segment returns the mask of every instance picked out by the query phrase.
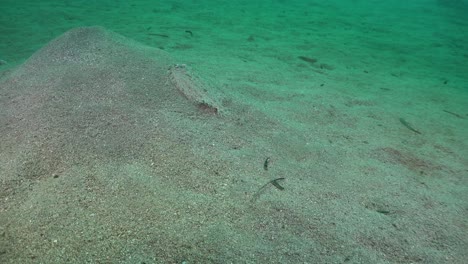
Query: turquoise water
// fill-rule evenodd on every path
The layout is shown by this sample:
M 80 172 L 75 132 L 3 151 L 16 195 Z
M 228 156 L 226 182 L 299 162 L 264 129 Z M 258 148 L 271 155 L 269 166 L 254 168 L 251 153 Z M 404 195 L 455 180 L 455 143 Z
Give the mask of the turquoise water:
M 4 0 L 2 4 L 2 32 L 0 45 L 3 60 L 14 62 L 25 59 L 51 39 L 74 27 L 99 25 L 146 44 L 163 48 L 175 53 L 179 51 L 190 55 L 215 48 L 230 52 L 249 51 L 242 44 L 251 36 L 258 35 L 258 42 L 269 38 L 267 48 L 281 48 L 280 52 L 288 50 L 292 53 L 302 44 L 317 45 L 334 42 L 329 48 L 341 51 L 350 57 L 355 49 L 381 49 L 381 56 L 396 57 L 408 57 L 425 63 L 440 67 L 445 71 L 447 67 L 453 70 L 459 69 L 461 75 L 466 66 L 462 63 L 466 60 L 465 33 L 465 14 L 467 7 L 466 1 L 393 1 L 389 4 L 378 1 L 330 1 L 326 3 L 317 1 L 223 1 L 122 1 L 96 1 L 92 3 L 84 1 L 12 1 Z M 190 34 L 185 30 L 192 30 L 197 41 L 188 40 Z
M 468 137 L 468 0 L 364 1 L 279 1 L 148 1 L 0 1 L 0 237 L 0 263 L 466 263 L 468 243 Z

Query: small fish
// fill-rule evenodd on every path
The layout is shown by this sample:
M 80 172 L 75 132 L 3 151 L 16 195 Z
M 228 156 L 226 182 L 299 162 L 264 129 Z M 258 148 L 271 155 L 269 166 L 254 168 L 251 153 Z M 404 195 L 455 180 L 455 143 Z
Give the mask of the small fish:
M 418 134 L 422 134 L 421 132 L 413 128 L 405 119 L 401 118 L 399 118 L 399 120 L 405 127 L 414 132 Z
M 276 187 L 276 188 L 280 190 L 284 190 L 284 186 L 283 188 L 277 181 L 286 179 L 283 177 L 280 178 L 278 178 L 271 181 L 271 184 Z
M 278 178 L 271 180 L 262 186 L 253 196 L 251 200 L 253 202 L 257 200 L 261 194 L 262 193 L 265 191 L 267 186 L 272 185 L 278 189 L 282 191 L 284 190 L 284 187 L 279 184 L 278 181 L 286 179 L 283 177 L 279 177 L 281 178 Z
M 263 166 L 264 170 L 268 170 L 269 162 L 270 162 L 270 158 L 268 156 L 264 162 L 264 165 Z
M 462 119 L 464 119 L 462 115 L 461 117 L 461 115 L 447 110 L 443 110 L 443 111 L 456 117 Z

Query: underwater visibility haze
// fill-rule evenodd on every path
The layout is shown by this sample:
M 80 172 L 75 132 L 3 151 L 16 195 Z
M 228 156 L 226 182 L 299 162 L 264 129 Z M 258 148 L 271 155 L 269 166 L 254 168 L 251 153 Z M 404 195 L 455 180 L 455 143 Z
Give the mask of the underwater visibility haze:
M 209 0 L 113 1 L 1 0 L 0 25 L 0 263 L 402 263 L 468 263 L 468 0 L 377 1 L 373 0 L 295 0 L 219 1 Z

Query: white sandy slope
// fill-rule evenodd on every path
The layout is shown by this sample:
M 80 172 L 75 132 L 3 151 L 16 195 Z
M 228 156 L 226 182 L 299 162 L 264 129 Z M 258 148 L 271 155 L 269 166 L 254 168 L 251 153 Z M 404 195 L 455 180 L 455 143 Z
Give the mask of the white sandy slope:
M 222 103 L 223 114 L 215 116 L 202 112 L 170 89 L 152 90 L 153 84 L 132 86 L 134 80 L 104 87 L 120 87 L 124 93 L 133 92 L 123 100 L 94 102 L 94 110 L 120 110 L 109 116 L 110 124 L 99 122 L 100 114 L 85 122 L 78 117 L 72 121 L 84 125 L 64 134 L 66 115 L 59 120 L 40 120 L 48 129 L 28 134 L 16 126 L 4 127 L 3 123 L 27 125 L 24 113 L 34 113 L 41 97 L 31 92 L 34 84 L 21 85 L 24 91 L 2 86 L 2 152 L 2 198 L 0 259 L 6 262 L 106 262 L 217 263 L 221 262 L 400 263 L 465 263 L 467 243 L 467 112 L 466 71 L 463 20 L 457 18 L 455 9 L 435 9 L 421 0 L 401 7 L 379 5 L 371 6 L 360 0 L 349 6 L 333 4 L 238 4 L 209 5 L 206 1 L 189 4 L 163 5 L 154 8 L 148 16 L 134 16 L 135 11 L 152 9 L 143 4 L 125 8 L 125 15 L 117 16 L 118 8 L 99 18 L 99 22 L 151 45 L 165 48 L 180 62 L 195 66 L 213 95 L 221 91 L 225 96 L 213 97 Z M 79 14 L 77 6 L 64 11 L 76 17 L 49 27 L 59 32 L 80 20 L 96 24 L 96 7 Z M 283 192 L 270 186 L 253 205 L 251 197 L 267 180 L 285 176 Z M 137 71 L 122 76 L 147 76 L 161 61 L 154 62 L 146 72 L 137 58 L 132 64 Z M 23 119 L 14 120 L 4 109 L 15 105 L 26 107 L 17 111 Z M 416 134 L 403 126 L 398 119 L 403 118 L 423 134 Z M 68 105 L 60 101 L 48 113 L 61 112 Z M 63 170 L 53 171 L 57 157 L 65 163 Z M 71 105 L 88 102 L 63 95 Z M 269 170 L 262 170 L 265 157 L 272 157 Z M 162 103 L 154 105 L 164 90 L 169 96 Z M 316 58 L 319 63 L 307 63 L 297 56 Z M 36 79 L 23 78 L 23 82 L 35 83 L 45 75 L 38 74 Z M 62 146 L 64 135 L 77 139 Z M 150 83 L 160 83 L 162 68 Z M 168 67 L 176 62 L 154 50 L 167 60 Z M 45 16 L 44 20 L 64 19 L 60 16 Z M 49 39 L 50 31 L 41 35 L 43 43 Z M 170 34 L 170 38 L 159 37 L 148 33 Z M 184 32 L 187 28 L 194 32 L 193 39 Z M 41 82 L 39 88 L 44 91 L 48 85 Z M 96 78 L 84 83 L 92 84 L 101 78 Z M 107 80 L 121 80 L 112 75 Z M 128 116 L 120 121 L 115 116 Z M 130 125 L 128 120 L 141 120 Z M 68 88 L 57 84 L 58 90 Z

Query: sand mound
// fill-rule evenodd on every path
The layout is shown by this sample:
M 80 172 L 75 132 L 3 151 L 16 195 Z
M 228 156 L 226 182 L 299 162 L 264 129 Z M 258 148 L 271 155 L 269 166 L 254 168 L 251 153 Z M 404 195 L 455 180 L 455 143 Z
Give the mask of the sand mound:
M 98 27 L 71 30 L 50 43 L 31 57 L 26 63 L 1 82 L 1 150 L 5 158 L 23 156 L 16 162 L 28 161 L 21 165 L 17 164 L 23 177 L 32 178 L 50 175 L 61 170 L 63 163 L 109 158 L 135 157 L 141 152 L 150 137 L 170 131 L 170 121 L 166 117 L 171 113 L 176 112 L 188 115 L 199 112 L 219 113 L 213 99 L 208 98 L 200 80 L 194 83 L 185 68 L 176 65 L 166 52 L 141 45 Z M 42 160 L 40 165 L 35 161 L 39 156 Z M 23 149 L 22 153 L 17 153 L 19 149 Z
M 197 125 L 190 126 L 190 119 L 209 121 L 220 117 L 221 111 L 215 100 L 207 95 L 211 87 L 207 87 L 199 77 L 194 77 L 184 65 L 176 64 L 166 52 L 139 44 L 99 27 L 73 29 L 52 41 L 17 69 L 4 76 L 0 82 L 0 199 L 0 227 L 0 259 L 22 262 L 37 259 L 50 263 L 62 260 L 57 252 L 50 253 L 50 242 L 59 240 L 71 251 L 66 258 L 79 258 L 86 240 L 90 241 L 98 227 L 106 229 L 105 233 L 118 226 L 125 229 L 130 222 L 125 221 L 142 215 L 132 210 L 123 213 L 109 212 L 113 209 L 125 211 L 130 207 L 147 211 L 141 203 L 151 203 L 158 199 L 156 211 L 176 207 L 171 204 L 179 201 L 179 191 L 170 189 L 186 185 L 192 186 L 188 169 L 197 158 L 192 151 L 194 141 L 189 135 Z M 108 239 L 100 242 L 95 241 L 86 254 L 96 250 L 95 259 L 111 244 L 118 240 Z M 160 224 L 173 221 L 174 212 L 157 213 Z M 157 239 L 153 237 L 163 246 L 170 238 Z M 149 190 L 159 193 L 148 196 L 142 195 Z M 118 214 L 124 218 L 120 224 L 110 222 L 119 221 Z M 172 202 L 161 202 L 171 196 Z M 54 224 L 62 227 L 52 231 Z M 159 221 L 152 216 L 148 221 Z M 100 220 L 88 218 L 97 215 Z M 88 233 L 85 240 L 82 232 Z M 164 177 L 169 181 L 160 182 Z
M 463 116 L 457 114 L 447 123 L 434 122 L 433 131 L 426 127 L 421 135 L 407 129 L 398 122 L 399 112 L 380 107 L 374 100 L 358 100 L 352 97 L 354 88 L 338 96 L 328 84 L 319 90 L 294 92 L 285 81 L 285 89 L 273 89 L 280 83 L 260 89 L 252 84 L 237 91 L 242 83 L 232 86 L 230 98 L 223 98 L 221 108 L 215 88 L 161 50 L 146 47 L 100 28 L 77 28 L 54 40 L 18 68 L 0 72 L 0 263 L 463 263 L 466 258 L 466 187 L 466 161 L 462 152 L 463 141 L 456 138 L 465 125 Z M 396 97 L 399 87 L 385 91 Z M 352 88 L 346 81 L 339 86 Z M 437 139 L 437 133 L 446 136 Z

